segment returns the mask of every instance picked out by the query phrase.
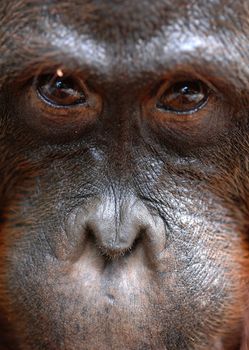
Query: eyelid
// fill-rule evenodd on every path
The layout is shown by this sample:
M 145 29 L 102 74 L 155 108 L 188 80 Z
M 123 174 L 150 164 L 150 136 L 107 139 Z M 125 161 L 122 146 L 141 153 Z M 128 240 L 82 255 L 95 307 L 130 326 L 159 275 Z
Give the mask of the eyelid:
M 40 89 L 36 89 L 36 91 L 38 98 L 49 106 L 55 109 L 70 109 L 84 106 L 88 106 L 87 101 L 82 102 L 80 103 L 68 105 L 62 105 L 56 104 L 52 102 L 44 96 L 43 96 L 39 90 Z
M 154 91 L 158 91 L 160 95 L 160 89 L 165 90 L 169 88 L 172 84 L 185 81 L 198 80 L 203 82 L 209 88 L 211 92 L 218 96 L 216 97 L 224 98 L 224 91 L 230 90 L 231 86 L 227 86 L 224 81 L 221 77 L 215 75 L 215 72 L 208 72 L 205 67 L 200 68 L 199 66 L 196 70 L 194 66 L 187 66 L 185 67 L 175 67 L 173 71 L 166 73 L 161 80 L 159 87 L 159 89 L 157 84 L 157 89 L 153 88 Z
M 189 108 L 191 109 L 181 110 L 167 109 L 162 106 L 161 107 L 158 103 L 156 106 L 159 111 L 166 113 L 171 113 L 177 115 L 189 115 L 193 114 L 197 112 L 201 109 L 205 107 L 205 105 L 208 103 L 209 97 L 208 95 L 207 97 L 199 102 L 196 106 L 197 107 Z

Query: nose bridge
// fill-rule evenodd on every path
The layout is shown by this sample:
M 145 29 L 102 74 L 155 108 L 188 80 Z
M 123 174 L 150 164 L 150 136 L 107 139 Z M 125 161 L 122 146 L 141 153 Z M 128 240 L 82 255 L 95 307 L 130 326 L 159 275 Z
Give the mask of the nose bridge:
M 134 158 L 133 160 L 134 152 L 134 146 L 139 147 L 140 139 L 139 127 L 137 109 L 136 111 L 137 106 L 131 104 L 129 108 L 125 108 L 124 103 L 120 98 L 118 106 L 114 106 L 115 102 L 111 103 L 109 108 L 106 112 L 103 119 L 103 129 L 104 141 L 108 151 L 106 159 L 110 166 L 106 170 L 106 174 L 107 178 L 113 177 L 114 181 L 120 183 L 127 180 L 127 176 L 130 179 L 132 168 L 133 170 Z

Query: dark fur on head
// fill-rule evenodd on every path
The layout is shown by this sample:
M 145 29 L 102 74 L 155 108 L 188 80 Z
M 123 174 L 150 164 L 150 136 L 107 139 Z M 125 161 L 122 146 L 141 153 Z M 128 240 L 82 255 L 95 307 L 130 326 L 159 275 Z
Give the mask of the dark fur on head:
M 93 350 L 97 349 L 160 350 L 247 350 L 249 346 L 249 280 L 248 201 L 249 189 L 248 170 L 249 130 L 248 117 L 249 95 L 248 86 L 249 72 L 248 68 L 249 8 L 247 0 L 237 1 L 222 0 L 212 1 L 158 0 L 152 1 L 44 0 L 0 0 L 0 350 Z M 174 113 L 160 107 L 163 97 L 180 81 L 197 81 L 208 95 L 205 105 L 188 113 Z M 40 95 L 48 75 L 56 76 L 58 69 L 83 89 L 88 103 L 69 107 L 55 106 Z

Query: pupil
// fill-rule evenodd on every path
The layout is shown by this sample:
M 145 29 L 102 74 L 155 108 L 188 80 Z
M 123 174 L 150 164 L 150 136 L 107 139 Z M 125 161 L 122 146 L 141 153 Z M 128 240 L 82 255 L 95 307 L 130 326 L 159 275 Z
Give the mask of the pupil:
M 183 93 L 181 94 L 187 95 L 185 94 L 189 94 L 190 90 L 188 86 L 185 86 L 183 87 L 181 92 Z
M 197 87 L 197 84 L 190 83 L 185 85 L 180 88 L 180 93 L 183 95 L 191 95 L 191 94 L 193 95 L 198 94 L 200 90 L 199 87 L 198 85 Z
M 61 80 L 57 80 L 55 83 L 56 88 L 58 89 L 62 89 L 66 90 L 70 88 L 65 84 L 66 83 Z

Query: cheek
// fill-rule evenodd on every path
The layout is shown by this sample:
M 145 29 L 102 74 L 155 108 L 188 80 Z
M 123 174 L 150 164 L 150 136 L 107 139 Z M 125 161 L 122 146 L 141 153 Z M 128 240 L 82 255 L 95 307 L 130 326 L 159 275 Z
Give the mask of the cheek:
M 164 249 L 151 258 L 150 247 L 139 243 L 131 253 L 123 257 L 109 261 L 105 259 L 94 242 L 90 240 L 83 244 L 78 228 L 72 226 L 68 233 L 64 224 L 58 221 L 59 213 L 54 209 L 42 213 L 40 209 L 31 209 L 20 214 L 16 213 L 16 226 L 8 222 L 3 233 L 6 255 L 1 257 L 4 268 L 8 273 L 7 293 L 19 324 L 23 326 L 30 345 L 38 343 L 49 349 L 59 348 L 74 349 L 86 348 L 93 349 L 103 344 L 116 344 L 117 348 L 122 346 L 133 349 L 150 347 L 177 349 L 195 345 L 194 349 L 213 346 L 214 340 L 236 330 L 241 321 L 244 285 L 240 276 L 244 275 L 242 258 L 244 251 L 242 241 L 226 211 L 218 205 L 209 212 L 208 204 L 193 199 L 189 205 L 172 205 L 173 215 L 168 217 L 169 230 Z M 37 217 L 36 223 L 31 225 L 32 217 Z M 198 211 L 188 210 L 198 207 Z

